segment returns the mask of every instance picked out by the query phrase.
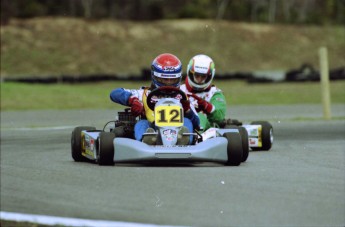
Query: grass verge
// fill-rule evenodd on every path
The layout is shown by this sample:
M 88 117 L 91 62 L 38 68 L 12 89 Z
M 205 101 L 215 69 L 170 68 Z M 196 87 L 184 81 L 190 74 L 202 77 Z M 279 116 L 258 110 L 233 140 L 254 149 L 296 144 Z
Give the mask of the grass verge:
M 79 84 L 75 85 L 67 84 L 54 84 L 50 85 L 34 84 L 12 83 L 1 83 L 1 111 L 20 110 L 66 109 L 108 109 L 121 106 L 110 101 L 109 94 L 113 88 L 122 87 L 136 89 L 150 82 L 136 82 L 115 81 L 113 82 L 107 82 L 88 84 Z M 225 95 L 228 106 L 237 105 L 278 105 L 301 104 L 314 104 L 321 103 L 321 93 L 320 84 L 316 82 L 300 83 L 281 83 L 259 84 L 249 84 L 243 81 L 234 81 L 215 81 L 218 87 L 222 89 Z M 345 104 L 345 81 L 334 81 L 330 83 L 332 103 L 341 103 Z
M 51 227 L 51 225 L 44 225 L 35 223 L 23 222 L 17 222 L 13 221 L 1 220 L 1 226 L 4 227 L 46 227 L 50 226 Z

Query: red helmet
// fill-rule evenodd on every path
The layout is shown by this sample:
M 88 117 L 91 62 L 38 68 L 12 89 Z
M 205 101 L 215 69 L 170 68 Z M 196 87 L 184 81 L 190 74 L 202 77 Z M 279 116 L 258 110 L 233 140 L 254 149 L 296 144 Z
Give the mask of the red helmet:
M 156 87 L 165 86 L 171 86 L 178 87 L 180 84 L 182 76 L 182 64 L 180 60 L 174 55 L 169 53 L 165 53 L 156 57 L 153 61 L 151 65 L 151 75 L 153 83 Z

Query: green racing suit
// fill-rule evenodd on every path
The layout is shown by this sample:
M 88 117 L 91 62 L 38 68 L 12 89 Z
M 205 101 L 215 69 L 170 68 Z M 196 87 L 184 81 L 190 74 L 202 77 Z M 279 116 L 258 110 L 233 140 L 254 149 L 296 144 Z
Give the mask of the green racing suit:
M 200 92 L 193 92 L 191 88 L 185 84 L 184 84 L 179 88 L 183 91 L 188 95 L 189 94 L 193 94 L 205 100 L 213 105 L 212 111 L 208 114 L 204 113 L 203 111 L 199 111 L 198 113 L 200 120 L 200 128 L 203 132 L 204 131 L 211 127 L 218 127 L 219 123 L 223 121 L 225 119 L 227 107 L 226 106 L 226 100 L 224 95 L 221 90 L 214 85 L 210 86 L 209 88 L 204 91 Z M 190 101 L 194 104 L 195 107 L 198 111 L 198 107 L 197 100 L 192 97 L 190 97 Z

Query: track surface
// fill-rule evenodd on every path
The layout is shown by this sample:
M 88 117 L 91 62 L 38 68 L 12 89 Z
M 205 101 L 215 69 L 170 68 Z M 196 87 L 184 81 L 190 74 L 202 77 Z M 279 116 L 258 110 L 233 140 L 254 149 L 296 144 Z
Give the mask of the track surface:
M 109 167 L 102 167 L 89 163 L 74 163 L 70 154 L 70 134 L 74 126 L 87 125 L 96 126 L 99 130 L 106 121 L 113 119 L 116 112 L 110 110 L 98 111 L 93 110 L 1 112 L 1 211 L 81 218 L 123 221 L 163 225 L 208 226 L 345 226 L 345 105 L 334 105 L 331 113 L 343 119 L 330 121 L 316 120 L 290 120 L 298 118 L 321 118 L 322 108 L 314 105 L 308 106 L 282 106 L 234 107 L 230 109 L 230 116 L 244 121 L 261 120 L 269 120 L 274 127 L 275 141 L 272 150 L 267 152 L 250 152 L 247 162 L 238 167 L 227 167 L 210 163 L 195 165 L 144 166 L 140 165 L 120 165 Z

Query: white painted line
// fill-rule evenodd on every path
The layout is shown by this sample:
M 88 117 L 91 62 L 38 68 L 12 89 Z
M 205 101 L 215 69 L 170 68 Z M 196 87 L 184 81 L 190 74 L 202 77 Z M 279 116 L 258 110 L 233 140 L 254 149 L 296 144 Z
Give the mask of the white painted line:
M 8 212 L 0 211 L 0 219 L 10 221 L 23 222 L 27 222 L 41 224 L 54 226 L 55 225 L 70 226 L 81 227 L 79 226 L 92 227 L 148 227 L 168 227 L 170 226 L 162 225 L 146 224 L 126 222 L 109 221 L 101 220 L 77 219 L 79 218 L 69 218 L 50 216 L 41 215 L 25 214 Z

